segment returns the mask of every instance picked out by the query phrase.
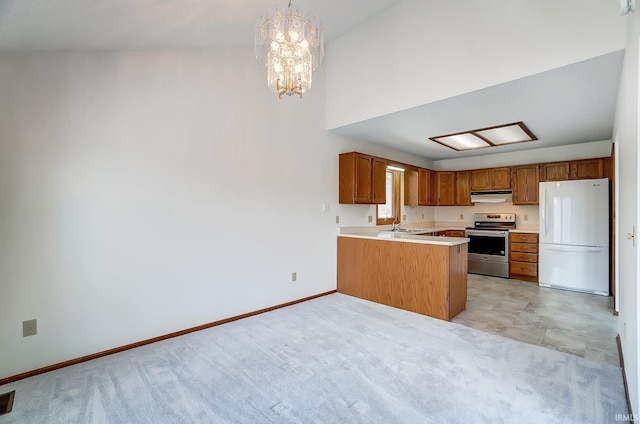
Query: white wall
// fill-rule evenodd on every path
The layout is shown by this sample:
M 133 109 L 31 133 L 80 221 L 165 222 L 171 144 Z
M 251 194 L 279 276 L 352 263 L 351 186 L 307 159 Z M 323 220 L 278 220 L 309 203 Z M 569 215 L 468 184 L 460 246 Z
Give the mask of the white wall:
M 501 153 L 484 156 L 434 161 L 434 170 L 458 170 L 475 169 L 504 166 L 510 166 L 559 161 L 586 159 L 600 157 L 610 157 L 612 152 L 612 142 L 609 140 L 553 147 L 534 149 L 524 151 Z
M 472 206 L 439 206 L 435 208 L 434 219 L 438 222 L 452 222 L 460 225 L 471 226 L 473 223 L 473 213 L 512 213 L 516 214 L 516 227 L 537 230 L 539 224 L 538 209 L 538 205 L 515 205 L 511 202 L 505 202 L 503 203 L 477 203 Z
M 327 49 L 327 128 L 331 129 L 356 122 L 440 100 L 592 58 L 624 48 L 624 26 L 615 3 L 599 0 L 512 0 L 507 2 L 498 0 L 475 1 L 417 0 L 404 0 L 398 4 L 331 43 Z
M 0 355 L 0 378 L 103 350 L 335 289 L 336 285 L 336 214 L 346 223 L 366 220 L 362 209 L 337 205 L 338 152 L 358 150 L 405 162 L 416 161 L 408 155 L 339 139 L 324 130 L 324 76 L 320 73 L 312 90 L 301 100 L 294 98 L 277 99 L 266 87 L 264 69 L 256 64 L 251 50 L 0 55 Z M 38 318 L 39 335 L 22 338 L 21 321 Z M 291 272 L 298 272 L 298 282 L 291 283 Z M 322 202 L 329 203 L 330 211 L 322 213 Z
M 640 340 L 638 332 L 640 330 L 638 308 L 640 301 L 640 292 L 638 288 L 638 250 L 632 241 L 627 239 L 625 235 L 633 232 L 633 227 L 637 226 L 639 209 L 638 202 L 638 142 L 639 98 L 638 92 L 639 66 L 640 9 L 624 18 L 627 24 L 627 43 L 624 63 L 616 108 L 613 139 L 616 143 L 619 155 L 617 166 L 618 175 L 617 222 L 620 231 L 617 238 L 619 295 L 619 331 L 624 357 L 627 381 L 632 408 L 635 414 L 640 413 L 639 370 L 640 350 L 638 346 Z

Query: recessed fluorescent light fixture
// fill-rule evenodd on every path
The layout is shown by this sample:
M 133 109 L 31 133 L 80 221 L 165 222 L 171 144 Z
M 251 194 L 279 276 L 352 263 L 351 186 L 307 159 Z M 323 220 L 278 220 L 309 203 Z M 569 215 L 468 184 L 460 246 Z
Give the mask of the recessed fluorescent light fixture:
M 404 172 L 405 170 L 404 168 L 388 165 L 387 164 L 387 169 L 397 171 Z
M 485 128 L 458 133 L 434 137 L 430 137 L 431 140 L 457 151 L 462 151 L 503 145 L 537 140 L 537 138 L 522 121 L 514 123 Z

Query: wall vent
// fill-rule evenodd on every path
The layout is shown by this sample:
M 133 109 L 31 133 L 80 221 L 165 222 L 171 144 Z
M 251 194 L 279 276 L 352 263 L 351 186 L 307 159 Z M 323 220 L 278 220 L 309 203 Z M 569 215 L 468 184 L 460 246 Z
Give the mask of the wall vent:
M 13 404 L 15 394 L 15 390 L 7 393 L 0 395 L 0 415 L 6 414 L 11 412 Z

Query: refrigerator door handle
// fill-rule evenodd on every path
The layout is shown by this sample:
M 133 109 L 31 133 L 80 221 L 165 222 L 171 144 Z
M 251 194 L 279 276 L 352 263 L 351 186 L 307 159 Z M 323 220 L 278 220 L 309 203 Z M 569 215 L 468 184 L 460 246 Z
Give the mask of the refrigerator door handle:
M 546 234 L 546 190 L 542 187 L 541 186 L 540 205 L 540 217 L 541 221 L 540 225 L 541 229 L 541 236 L 545 236 Z
M 600 247 L 592 247 L 572 246 L 553 246 L 546 249 L 553 251 L 567 252 L 594 253 L 599 253 L 604 249 Z

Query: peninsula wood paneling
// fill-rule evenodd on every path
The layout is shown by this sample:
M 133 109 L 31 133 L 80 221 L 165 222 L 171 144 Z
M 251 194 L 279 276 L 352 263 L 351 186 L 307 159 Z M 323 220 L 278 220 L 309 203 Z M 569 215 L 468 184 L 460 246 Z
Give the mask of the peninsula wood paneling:
M 467 297 L 467 285 L 468 257 L 467 253 L 468 243 L 455 246 L 449 247 L 449 320 L 461 312 L 465 310 Z
M 435 245 L 342 237 L 338 237 L 338 292 L 445 320 L 449 320 L 466 307 L 467 269 L 467 255 L 466 244 L 455 246 Z

